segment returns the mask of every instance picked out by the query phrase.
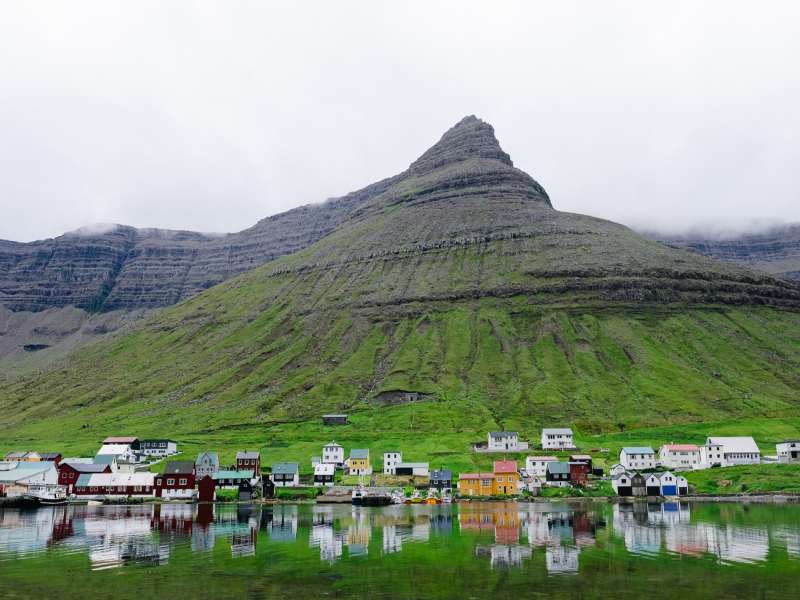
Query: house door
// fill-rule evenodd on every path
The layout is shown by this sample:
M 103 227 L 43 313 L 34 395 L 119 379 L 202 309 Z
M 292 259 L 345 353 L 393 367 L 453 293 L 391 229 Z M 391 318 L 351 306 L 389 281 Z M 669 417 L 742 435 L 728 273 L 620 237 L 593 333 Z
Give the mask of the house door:
M 508 443 L 505 444 L 505 449 L 508 449 Z
M 507 489 L 505 485 L 503 488 L 503 493 L 505 494 L 507 493 Z

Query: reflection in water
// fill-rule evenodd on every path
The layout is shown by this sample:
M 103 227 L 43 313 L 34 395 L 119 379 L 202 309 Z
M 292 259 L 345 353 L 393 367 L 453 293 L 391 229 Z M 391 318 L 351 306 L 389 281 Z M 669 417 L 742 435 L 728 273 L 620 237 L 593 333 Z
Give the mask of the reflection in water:
M 767 562 L 771 546 L 784 546 L 791 560 L 800 560 L 800 527 L 790 522 L 767 526 L 752 520 L 752 512 L 727 507 L 725 514 L 713 513 L 707 518 L 697 518 L 697 508 L 686 502 L 655 503 L 635 502 L 623 504 L 586 505 L 505 503 L 428 506 L 394 506 L 381 509 L 343 505 L 296 506 L 158 504 L 123 507 L 67 506 L 32 510 L 0 509 L 0 562 L 62 553 L 87 555 L 92 569 L 168 565 L 177 548 L 187 548 L 214 561 L 228 550 L 232 559 L 251 559 L 261 554 L 259 543 L 275 556 L 290 556 L 297 552 L 286 545 L 296 544 L 318 550 L 318 560 L 327 563 L 326 569 L 355 558 L 386 559 L 415 548 L 463 548 L 477 565 L 489 563 L 492 568 L 537 570 L 544 574 L 581 574 L 580 563 L 605 551 L 623 551 L 635 557 L 711 561 L 725 565 Z

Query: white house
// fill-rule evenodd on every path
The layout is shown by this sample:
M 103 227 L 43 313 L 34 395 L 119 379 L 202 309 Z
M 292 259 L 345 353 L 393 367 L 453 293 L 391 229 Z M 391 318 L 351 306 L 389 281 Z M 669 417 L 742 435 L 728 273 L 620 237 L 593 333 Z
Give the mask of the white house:
M 314 468 L 314 481 L 313 485 L 318 487 L 323 486 L 329 486 L 334 484 L 335 478 L 335 465 L 331 464 L 317 463 Z
M 196 479 L 198 481 L 207 475 L 212 476 L 220 471 L 220 465 L 218 453 L 213 452 L 204 452 L 199 454 L 196 463 Z
M 342 466 L 344 463 L 344 451 L 343 447 L 333 441 L 331 443 L 323 446 L 322 464 L 333 464 L 338 467 Z
M 623 472 L 614 475 L 611 482 L 613 490 L 620 496 L 632 496 L 632 486 L 630 476 L 623 471 Z
M 283 463 L 274 463 L 272 469 L 271 478 L 276 487 L 290 487 L 299 485 L 299 464 L 295 462 L 285 462 Z
M 156 456 L 154 457 L 170 456 L 177 453 L 177 443 L 174 441 L 166 439 L 149 439 L 139 441 L 139 451 L 146 456 Z
M 573 441 L 573 431 L 569 428 L 544 428 L 542 432 L 541 440 L 543 449 L 564 448 L 569 449 L 574 448 Z
M 725 462 L 723 445 L 719 443 L 707 443 L 700 447 L 701 468 L 710 468 L 712 464 L 718 464 L 723 467 L 727 466 Z
M 633 470 L 650 469 L 655 468 L 655 451 L 650 447 L 623 447 L 620 453 L 620 463 L 626 470 Z
M 626 473 L 626 469 L 621 464 L 617 463 L 617 464 L 613 465 L 609 468 L 609 472 L 612 477 L 617 475 Z
M 526 470 L 529 475 L 536 475 L 540 477 L 546 476 L 548 462 L 558 462 L 558 458 L 554 456 L 528 456 L 526 459 Z
M 131 449 L 130 445 L 126 444 L 104 444 L 96 456 L 115 456 L 119 460 L 133 463 L 140 462 L 142 455 Z
M 685 476 L 680 475 L 676 475 L 676 484 L 678 491 L 678 495 L 688 495 L 688 482 Z
M 503 431 L 499 432 L 488 432 L 488 451 L 499 451 L 504 450 L 513 451 L 517 451 L 519 446 L 518 439 L 519 437 L 518 432 L 513 431 Z
M 659 474 L 659 478 L 661 487 L 661 495 L 666 496 L 678 496 L 677 480 L 675 475 L 670 472 L 664 472 Z
M 646 492 L 648 496 L 658 496 L 662 495 L 661 487 L 661 483 L 659 475 L 655 473 L 651 473 L 645 476 Z
M 714 444 L 721 445 L 723 449 L 724 466 L 755 464 L 760 464 L 760 451 L 752 437 L 709 437 L 706 444 Z
M 671 444 L 667 445 L 662 445 L 659 452 L 660 461 L 663 467 L 675 468 L 694 469 L 699 468 L 701 462 L 700 449 L 698 446 L 691 444 Z
M 794 439 L 787 439 L 776 444 L 777 453 L 779 460 L 783 462 L 800 458 L 800 440 Z
M 396 465 L 402 462 L 402 452 L 394 451 L 387 451 L 389 452 L 384 452 L 383 471 L 385 474 L 389 474 L 396 475 Z

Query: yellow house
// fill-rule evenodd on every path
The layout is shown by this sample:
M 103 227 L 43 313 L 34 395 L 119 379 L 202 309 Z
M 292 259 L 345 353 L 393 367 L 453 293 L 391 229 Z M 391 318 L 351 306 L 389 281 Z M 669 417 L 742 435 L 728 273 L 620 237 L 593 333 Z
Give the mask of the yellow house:
M 484 495 L 492 495 L 494 487 L 494 475 L 490 473 L 474 473 L 470 474 L 460 474 L 458 486 L 459 494 L 463 496 Z
M 3 461 L 14 462 L 40 462 L 42 457 L 36 452 L 9 452 L 3 457 Z
M 497 495 L 509 495 L 519 493 L 519 478 L 516 467 L 516 461 L 494 461 L 494 486 L 493 493 Z
M 349 460 L 350 462 L 350 473 L 357 475 L 372 475 L 372 469 L 370 465 L 369 450 L 367 449 L 352 449 Z

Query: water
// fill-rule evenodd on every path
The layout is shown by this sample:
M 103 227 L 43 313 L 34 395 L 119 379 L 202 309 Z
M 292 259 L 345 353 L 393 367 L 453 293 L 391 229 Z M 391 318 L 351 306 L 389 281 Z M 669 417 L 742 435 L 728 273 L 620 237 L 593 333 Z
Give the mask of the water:
M 338 598 L 526 598 L 538 595 L 559 598 L 800 598 L 800 506 L 791 504 L 682 503 L 647 505 L 482 503 L 429 506 L 421 505 L 380 508 L 313 505 L 246 506 L 206 505 L 74 506 L 0 510 L 0 597 L 117 598 L 251 597 Z

